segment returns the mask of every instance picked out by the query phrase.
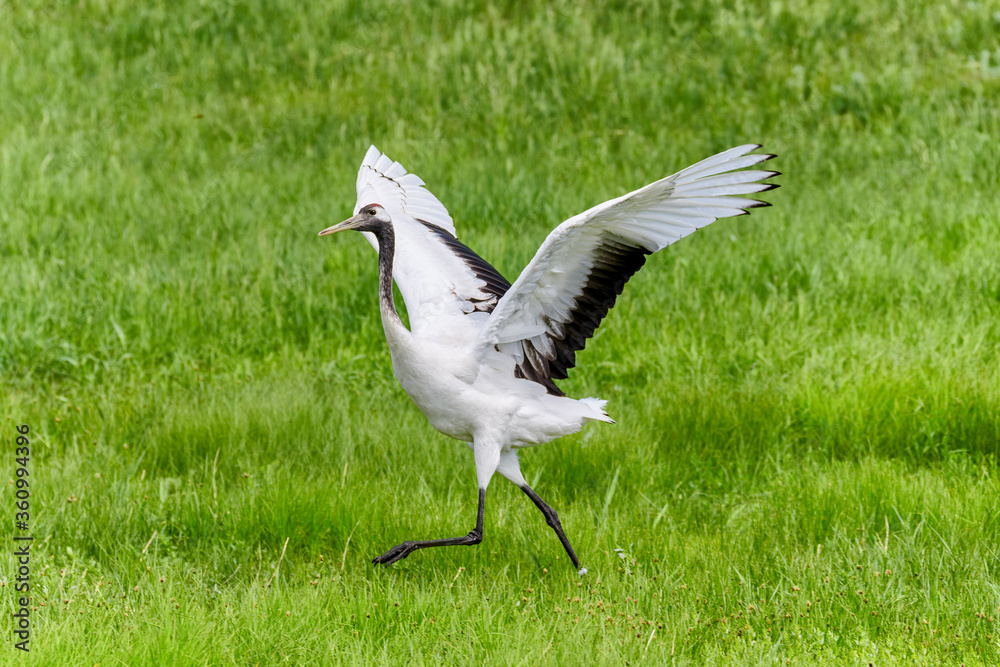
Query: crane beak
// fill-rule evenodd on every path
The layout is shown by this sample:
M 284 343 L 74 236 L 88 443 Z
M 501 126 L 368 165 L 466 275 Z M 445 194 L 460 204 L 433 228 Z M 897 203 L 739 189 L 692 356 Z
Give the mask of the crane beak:
M 320 236 L 330 235 L 341 231 L 355 229 L 363 222 L 362 216 L 358 215 L 325 229 L 317 234 Z

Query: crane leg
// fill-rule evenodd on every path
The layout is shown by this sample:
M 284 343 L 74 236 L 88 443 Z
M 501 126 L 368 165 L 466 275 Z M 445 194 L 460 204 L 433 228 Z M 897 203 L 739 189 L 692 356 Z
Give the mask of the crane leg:
M 580 566 L 578 559 L 562 527 L 558 516 L 555 510 L 548 505 L 526 484 L 521 484 L 520 488 L 532 501 L 545 517 L 547 523 L 555 532 L 561 542 L 574 565 L 578 570 Z
M 483 538 L 483 526 L 486 488 L 479 488 L 479 495 L 478 510 L 476 527 L 464 537 L 440 539 L 434 540 L 407 541 L 395 546 L 380 556 L 373 559 L 373 563 L 387 566 L 405 558 L 415 550 L 433 547 L 475 545 L 481 543 Z M 568 547 L 568 543 L 564 542 Z

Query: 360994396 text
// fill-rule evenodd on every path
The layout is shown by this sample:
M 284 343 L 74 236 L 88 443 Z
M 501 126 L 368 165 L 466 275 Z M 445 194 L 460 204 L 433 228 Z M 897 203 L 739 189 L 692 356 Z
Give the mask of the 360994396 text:
M 30 451 L 29 426 L 23 424 L 15 428 L 17 432 L 15 454 L 15 545 L 16 573 L 14 590 L 17 597 L 13 619 L 13 631 L 16 639 L 15 647 L 26 652 L 30 650 L 31 621 L 30 616 L 30 545 L 33 538 L 30 532 L 30 488 L 29 475 Z

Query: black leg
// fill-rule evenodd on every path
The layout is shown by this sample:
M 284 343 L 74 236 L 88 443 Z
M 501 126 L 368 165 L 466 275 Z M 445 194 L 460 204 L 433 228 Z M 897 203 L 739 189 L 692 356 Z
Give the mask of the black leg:
M 464 537 L 432 540 L 412 541 L 407 541 L 397 545 L 385 553 L 373 559 L 373 564 L 382 564 L 387 566 L 405 558 L 415 550 L 432 547 L 468 545 L 476 545 L 482 542 L 483 534 L 484 507 L 486 490 L 481 488 L 479 492 L 479 501 L 476 527 Z
M 578 570 L 580 566 L 578 559 L 562 527 L 556 511 L 549 506 L 526 484 L 520 487 L 539 509 L 545 517 L 547 523 L 556 533 L 561 542 L 574 565 Z

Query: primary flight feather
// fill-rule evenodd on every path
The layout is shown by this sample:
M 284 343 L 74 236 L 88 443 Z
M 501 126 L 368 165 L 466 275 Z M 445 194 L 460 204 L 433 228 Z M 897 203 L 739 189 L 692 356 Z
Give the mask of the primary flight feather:
M 481 543 L 486 489 L 495 472 L 519 486 L 540 509 L 577 568 L 580 564 L 555 512 L 526 483 L 520 471 L 516 450 L 574 433 L 591 420 L 611 422 L 600 399 L 568 399 L 556 384 L 575 364 L 575 358 L 647 256 L 722 217 L 741 215 L 768 203 L 745 197 L 779 187 L 765 181 L 779 172 L 748 169 L 775 156 L 753 152 L 761 146 L 752 144 L 729 149 L 676 173 L 568 219 L 552 231 L 513 285 L 458 239 L 450 214 L 419 178 L 371 146 L 358 173 L 355 216 L 320 232 L 321 236 L 349 229 L 361 231 L 378 252 L 380 312 L 396 375 L 404 389 L 438 431 L 471 444 L 480 491 L 476 528 L 463 538 L 405 541 L 372 560 L 388 566 L 420 548 Z M 393 281 L 398 287 L 409 315 L 410 329 L 401 322 L 393 301 Z

